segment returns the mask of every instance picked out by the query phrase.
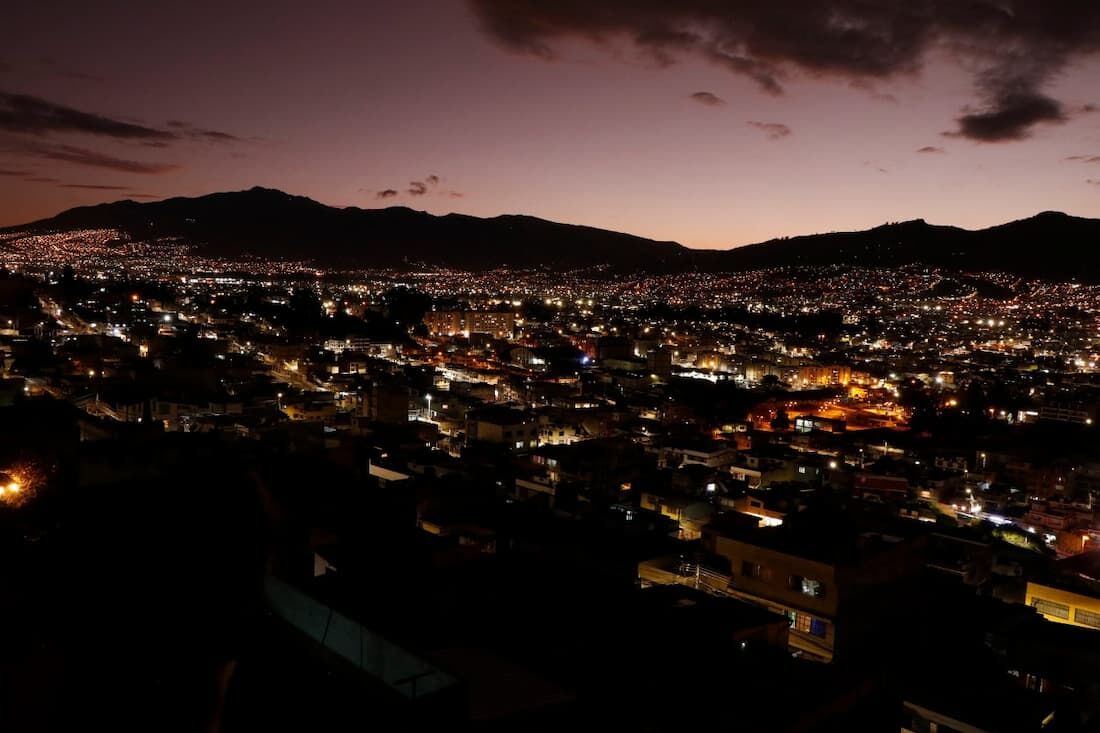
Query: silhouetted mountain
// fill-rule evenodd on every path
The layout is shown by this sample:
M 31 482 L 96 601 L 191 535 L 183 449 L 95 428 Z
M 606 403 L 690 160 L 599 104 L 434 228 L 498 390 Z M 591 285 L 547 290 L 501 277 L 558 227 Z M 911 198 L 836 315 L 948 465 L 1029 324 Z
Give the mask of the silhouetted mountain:
M 648 267 L 680 267 L 679 260 L 689 258 L 692 251 L 680 245 L 587 227 L 555 223 L 528 216 L 500 216 L 486 219 L 457 214 L 438 216 L 402 207 L 380 209 L 336 208 L 271 189 L 255 188 L 245 191 L 143 203 L 127 201 L 71 209 L 52 218 L 28 225 L 36 230 L 56 230 L 117 227 L 136 238 L 179 237 L 201 246 L 207 255 L 232 256 L 246 253 L 276 259 L 314 259 L 325 264 L 394 267 L 423 263 L 475 269 L 503 266 L 541 266 L 563 269 L 609 264 L 621 268 Z
M 1100 281 L 1100 220 L 1079 218 L 1053 212 L 978 231 L 929 224 L 922 220 L 888 224 L 864 231 L 831 233 L 784 238 L 726 250 L 693 250 L 673 242 L 660 242 L 621 233 L 513 215 L 484 218 L 455 214 L 437 216 L 403 207 L 381 209 L 337 208 L 271 189 L 255 188 L 245 191 L 143 203 L 127 201 L 76 208 L 17 229 L 60 231 L 87 228 L 118 228 L 139 239 L 180 237 L 212 256 L 254 255 L 276 259 L 311 259 L 327 265 L 398 267 L 424 264 L 483 270 L 503 265 L 562 269 L 608 266 L 615 270 L 682 271 L 686 270 L 731 271 L 793 265 L 857 265 L 890 267 L 920 263 L 964 271 L 997 270 L 1038 277 Z
M 965 271 L 979 270 L 1008 272 L 1035 277 L 1100 281 L 1100 220 L 1079 218 L 1056 212 L 1045 212 L 1033 217 L 981 230 L 971 231 L 953 227 L 931 225 L 922 220 L 883 225 L 866 231 L 833 233 L 785 238 L 731 249 L 722 262 L 727 269 L 737 270 L 788 265 L 812 265 L 841 264 L 875 266 L 895 266 L 918 263 Z

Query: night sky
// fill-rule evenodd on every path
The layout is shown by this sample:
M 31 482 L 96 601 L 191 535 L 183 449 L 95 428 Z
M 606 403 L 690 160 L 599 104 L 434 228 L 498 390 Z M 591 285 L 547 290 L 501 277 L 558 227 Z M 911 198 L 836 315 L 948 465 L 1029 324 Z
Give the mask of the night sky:
M 910 217 L 977 228 L 1052 209 L 1100 217 L 1100 4 L 1087 0 L 492 0 L 403 0 L 399 2 L 91 2 L 7 0 L 0 29 L 0 225 L 26 222 L 76 205 L 127 198 L 149 199 L 268 185 L 336 205 L 405 205 L 437 213 L 525 213 L 707 247 L 729 246 L 781 235 L 866 227 Z

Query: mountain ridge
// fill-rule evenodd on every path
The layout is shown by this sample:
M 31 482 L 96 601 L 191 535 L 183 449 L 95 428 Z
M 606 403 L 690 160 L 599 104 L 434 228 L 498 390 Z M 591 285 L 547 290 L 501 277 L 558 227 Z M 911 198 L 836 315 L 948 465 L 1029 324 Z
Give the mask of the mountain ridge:
M 922 218 L 883 224 L 869 229 L 789 236 L 726 249 L 697 250 L 672 241 L 662 241 L 586 226 L 555 222 L 524 214 L 505 214 L 485 218 L 459 213 L 436 215 L 403 206 L 374 209 L 329 206 L 309 198 L 255 186 L 247 190 L 141 202 L 126 200 L 74 208 L 25 225 L 0 229 L 0 234 L 21 231 L 61 231 L 91 228 L 118 228 L 137 240 L 179 236 L 213 256 L 253 255 L 275 259 L 313 259 L 322 264 L 358 267 L 402 267 L 420 264 L 479 270 L 501 266 L 534 267 L 563 270 L 601 267 L 616 271 L 734 271 L 786 266 L 862 265 L 892 267 L 917 263 L 959 270 L 999 270 L 1026 276 L 1100 281 L 1100 221 L 1052 211 L 978 230 L 931 224 Z

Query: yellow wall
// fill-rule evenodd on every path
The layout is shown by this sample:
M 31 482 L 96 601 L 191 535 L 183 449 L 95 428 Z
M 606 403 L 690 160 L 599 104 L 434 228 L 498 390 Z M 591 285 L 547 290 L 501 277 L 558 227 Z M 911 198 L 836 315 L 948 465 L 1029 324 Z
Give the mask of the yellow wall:
M 789 640 L 792 648 L 802 650 L 829 661 L 835 649 L 835 627 L 838 591 L 835 568 L 829 565 L 724 537 L 715 537 L 715 553 L 728 557 L 733 575 L 731 594 L 783 614 L 791 611 L 804 613 L 826 622 L 826 635 L 823 639 L 791 628 Z M 825 594 L 821 597 L 808 596 L 789 587 L 789 578 L 793 575 L 814 579 L 824 584 Z M 769 570 L 770 577 L 764 578 L 747 577 L 742 574 L 743 561 L 756 563 Z
M 1085 595 L 1033 582 L 1028 582 L 1025 601 L 1028 606 L 1033 606 L 1034 599 L 1039 599 L 1068 606 L 1068 619 L 1040 611 L 1044 618 L 1052 621 L 1096 630 L 1100 630 L 1096 625 L 1080 622 L 1076 620 L 1078 610 L 1096 614 L 1100 614 L 1100 598 Z

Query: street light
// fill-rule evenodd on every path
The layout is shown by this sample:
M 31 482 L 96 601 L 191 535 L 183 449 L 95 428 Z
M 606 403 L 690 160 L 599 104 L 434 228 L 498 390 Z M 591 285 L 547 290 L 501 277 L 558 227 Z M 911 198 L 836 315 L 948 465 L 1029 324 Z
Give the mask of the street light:
M 427 421 L 431 422 L 431 403 L 432 397 L 429 392 L 425 397 L 427 402 Z
M 282 410 L 282 406 L 281 401 L 283 397 L 284 396 L 282 392 L 278 392 L 280 393 L 277 393 L 277 407 L 280 411 Z

